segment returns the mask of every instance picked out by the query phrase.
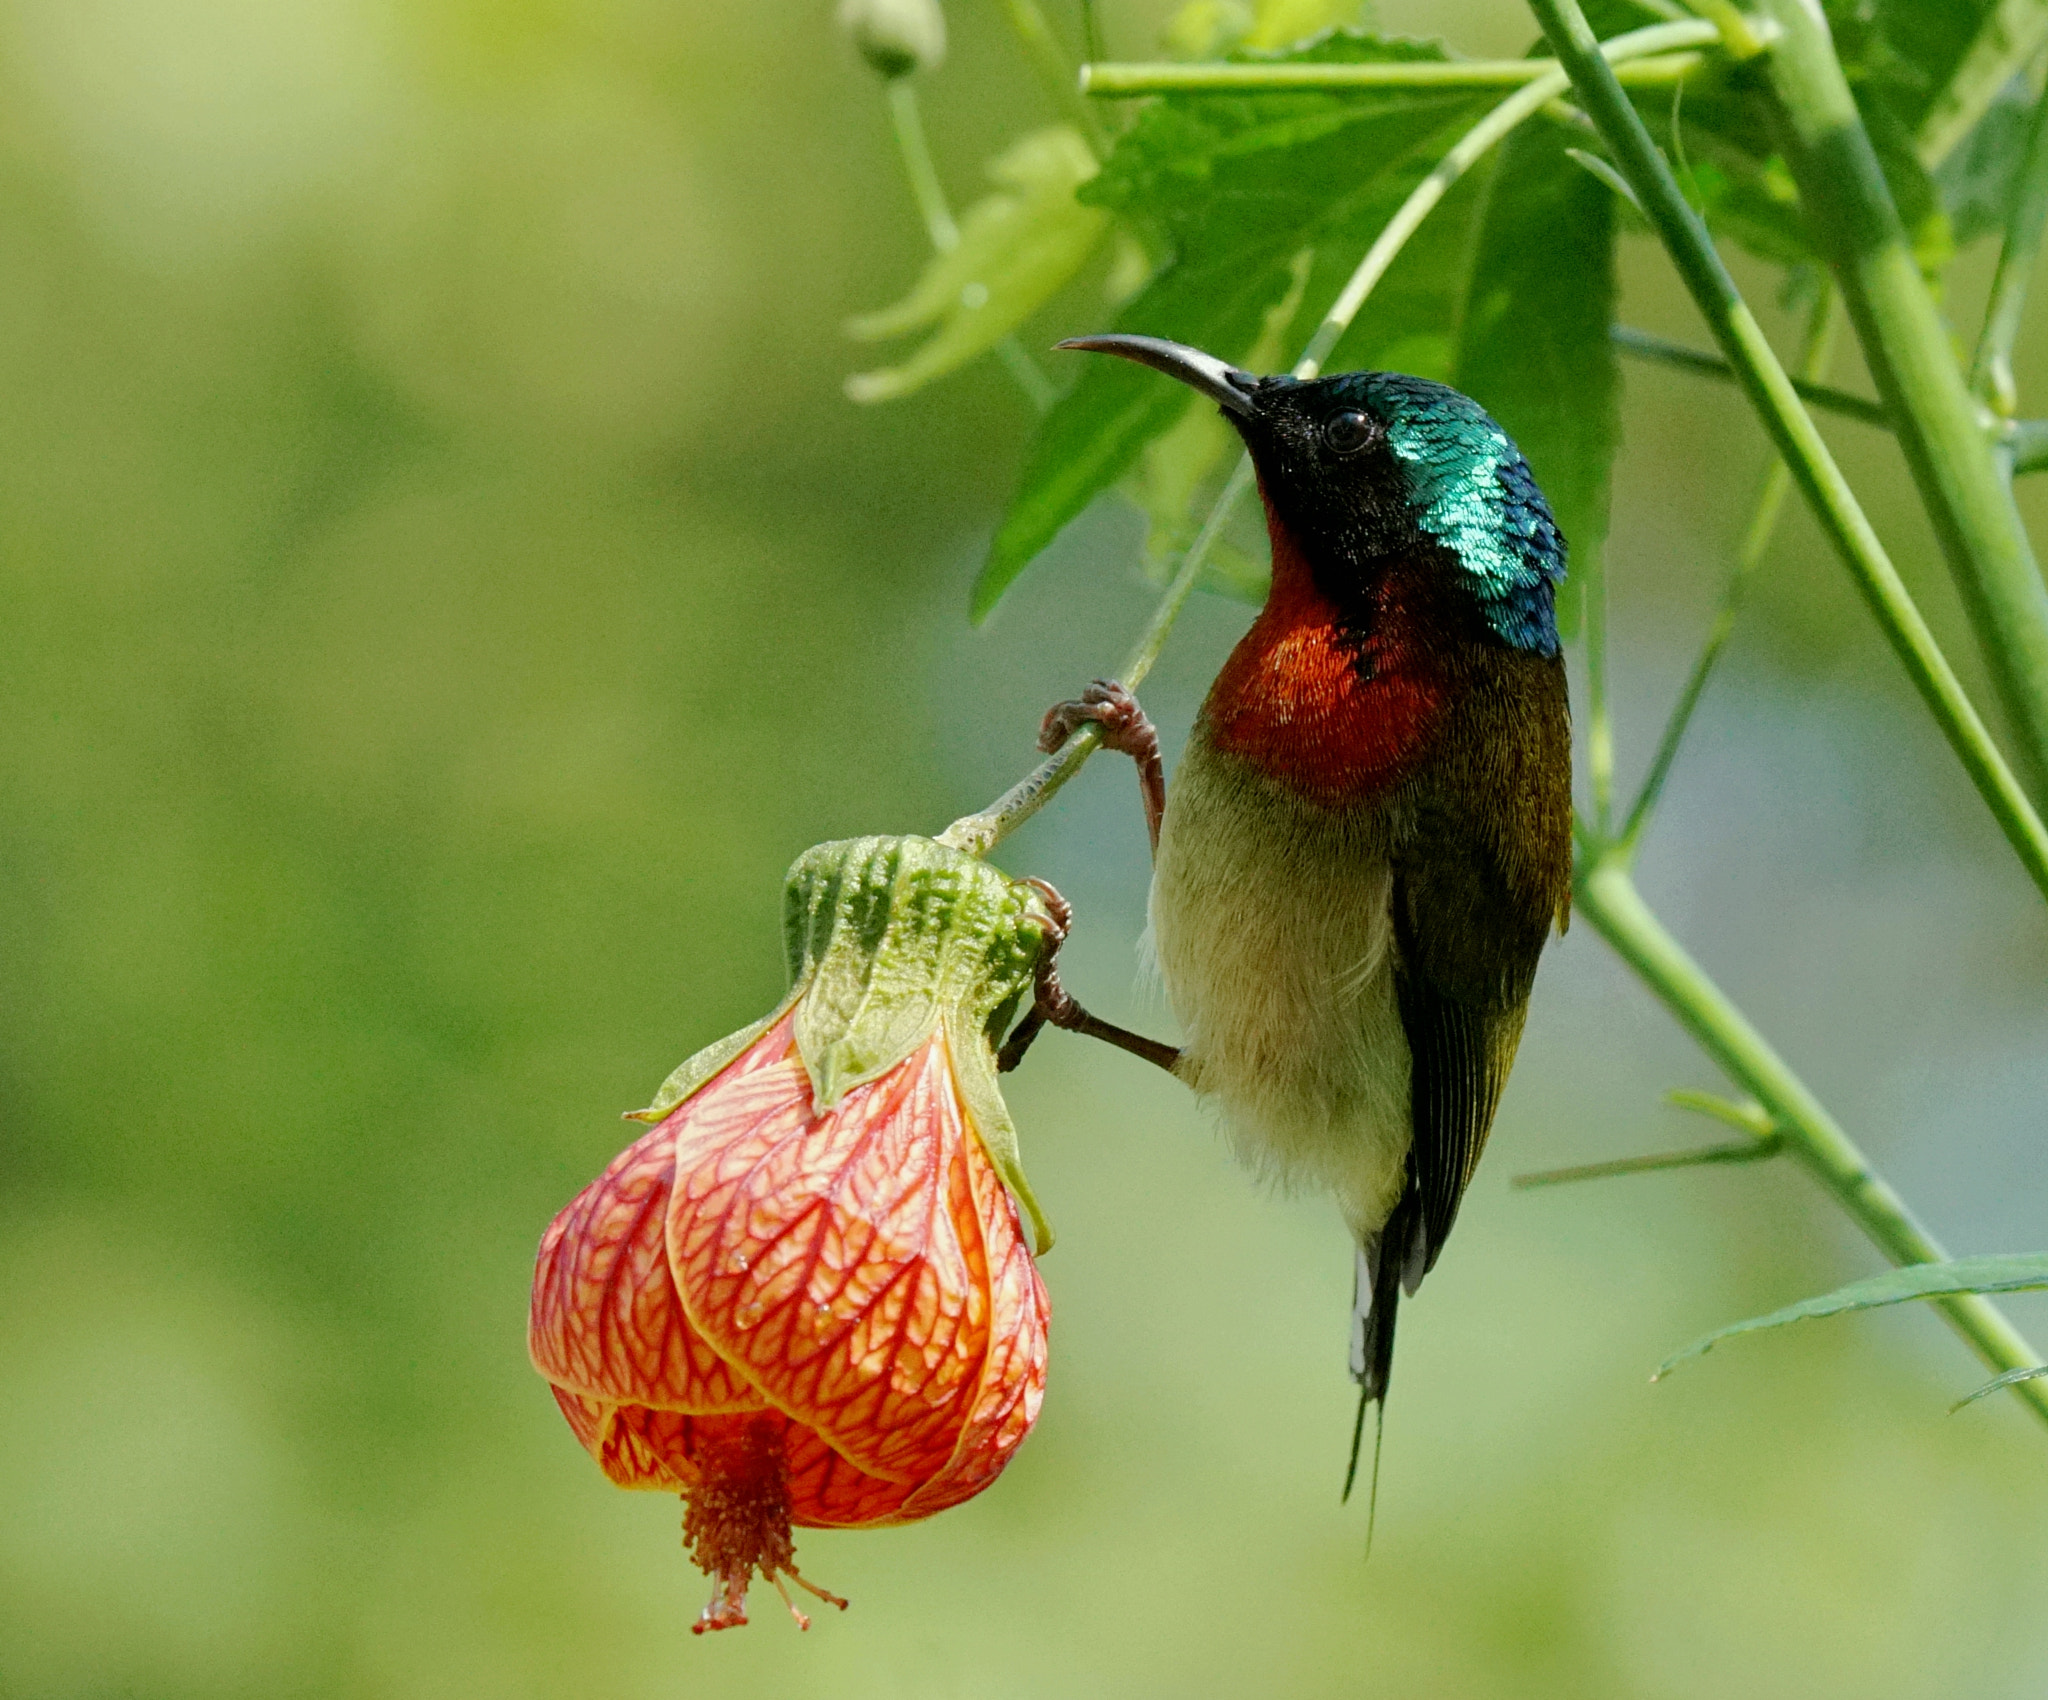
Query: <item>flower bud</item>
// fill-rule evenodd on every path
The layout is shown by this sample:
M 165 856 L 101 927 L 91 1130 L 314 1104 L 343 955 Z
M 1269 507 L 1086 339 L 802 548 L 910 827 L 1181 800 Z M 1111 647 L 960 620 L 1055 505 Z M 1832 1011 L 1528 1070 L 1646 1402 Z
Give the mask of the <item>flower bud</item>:
M 813 848 L 791 870 L 784 905 L 794 991 L 772 1015 L 687 1061 L 639 1118 L 655 1124 L 554 1220 L 539 1248 L 529 1348 L 577 1437 L 618 1486 L 682 1492 L 685 1542 L 714 1585 L 697 1631 L 744 1624 L 747 1587 L 756 1574 L 787 1596 L 785 1578 L 843 1606 L 796 1572 L 791 1527 L 858 1527 L 914 1521 L 967 1499 L 993 1482 L 1034 1422 L 1043 1393 L 1049 1303 L 1024 1240 L 1020 1201 L 1045 1247 L 1050 1237 L 1023 1180 L 1014 1132 L 997 1089 L 992 1041 L 1029 986 L 1050 922 L 1034 890 L 929 839 L 863 839 Z
M 943 62 L 946 50 L 946 25 L 938 0 L 841 0 L 836 19 L 871 68 L 890 81 L 914 72 L 934 70 Z

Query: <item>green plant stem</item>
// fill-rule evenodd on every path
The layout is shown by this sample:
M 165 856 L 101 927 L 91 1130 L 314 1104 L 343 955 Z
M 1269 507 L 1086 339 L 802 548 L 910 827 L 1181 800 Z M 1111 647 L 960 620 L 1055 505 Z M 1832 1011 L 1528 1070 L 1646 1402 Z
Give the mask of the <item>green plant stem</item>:
M 1831 542 L 1840 554 L 1915 686 L 2036 886 L 2048 897 L 2048 832 L 1972 706 L 1764 335 L 1635 110 L 1609 70 L 1576 0 L 1530 0 L 1560 60 L 1570 69 L 1581 99 L 1661 239 Z
M 956 820 L 938 836 L 941 843 L 977 856 L 983 855 L 1039 811 L 1079 771 L 1102 744 L 1100 728 L 1088 724 L 982 811 Z M 1236 501 L 1251 487 L 1251 467 L 1247 456 L 1236 465 L 1117 678 L 1133 691 L 1155 663 Z
M 1642 899 L 1620 857 L 1610 854 L 1581 863 L 1575 886 L 1575 907 L 1643 980 L 1723 1071 L 1762 1105 L 1785 1142 L 1868 1237 L 1894 1263 L 1942 1262 L 1947 1255 L 1800 1079 L 1673 938 Z M 1976 1295 L 1957 1295 L 1936 1301 L 1952 1326 L 1989 1368 L 2004 1373 L 2041 1363 L 2040 1357 L 1993 1302 Z M 2014 1394 L 2048 1423 L 2048 1381 L 2015 1383 Z
M 920 106 L 913 81 L 907 76 L 891 79 L 886 85 L 886 99 L 905 176 L 932 246 L 939 253 L 949 252 L 958 246 L 960 234 L 935 169 L 922 119 Z
M 1081 93 L 1081 83 L 1076 67 L 1068 58 L 1036 0 L 1002 0 L 1010 23 L 1045 91 L 1077 127 L 1099 159 L 1109 152 L 1110 139 L 1099 117 Z
M 949 253 L 959 245 L 960 233 L 936 171 L 922 121 L 920 106 L 911 77 L 903 76 L 888 81 L 886 98 L 904 172 L 932 247 L 939 253 Z M 1057 395 L 1056 389 L 1014 335 L 1000 340 L 994 352 L 1039 414 L 1048 411 Z
M 2034 799 L 2048 797 L 2048 591 L 1982 420 L 1951 350 L 1947 329 L 1919 268 L 1818 7 L 1809 0 L 1761 0 L 1782 33 L 1768 59 L 1781 113 L 1785 152 L 1817 242 L 1837 275 L 1866 359 L 1954 576 Z
M 1557 71 L 1554 59 L 1384 62 L 1347 64 L 1176 62 L 1098 62 L 1081 66 L 1080 87 L 1085 94 L 1098 97 L 1122 97 L 1167 93 L 1345 92 L 1366 89 L 1480 93 L 1523 86 Z M 1667 86 L 1683 80 L 1706 62 L 1699 52 L 1664 53 L 1629 61 L 1617 73 L 1628 86 Z
M 1580 1182 L 1693 1167 L 1748 1163 L 1768 1159 L 1783 1150 L 1783 1142 L 1774 1136 L 1659 1153 L 1520 1174 L 1510 1184 L 1520 1191 Z
M 2040 420 L 2014 421 L 2006 435 L 2004 450 L 2013 472 L 2021 474 L 2048 470 L 2048 421 Z
M 1607 664 L 1608 604 L 1604 549 L 1594 549 L 1578 566 L 1587 679 L 1587 768 L 1595 828 L 1603 840 L 1611 829 L 1614 759 L 1614 742 Z
M 1731 635 L 1747 590 L 1774 534 L 1792 478 L 1783 458 L 1773 454 L 1763 475 L 1751 518 L 1738 551 L 1735 566 L 1710 631 L 1671 713 L 1618 843 L 1622 855 L 1632 859 L 1658 802 L 1692 718 L 1720 656 Z M 1810 309 L 1800 357 L 1801 375 L 1811 383 L 1828 370 L 1840 322 L 1839 293 L 1824 281 Z
M 1916 139 L 1916 149 L 1923 165 L 1931 171 L 1939 167 L 1982 117 L 2002 89 L 2032 60 L 2048 38 L 2048 0 L 2002 0 L 1986 14 L 1975 38 L 1948 84 L 1929 108 Z
M 2036 268 L 2044 225 L 2048 225 L 2048 93 L 2035 99 L 2025 162 L 2016 180 L 1985 318 L 1972 364 L 1971 388 L 2003 417 L 2011 418 L 2017 410 L 2017 395 L 2011 365 L 2011 353 L 2021 325 L 2030 284 Z
M 1399 207 L 1346 283 L 1291 370 L 1295 378 L 1315 377 L 1407 240 L 1453 184 L 1497 142 L 1565 89 L 1565 73 L 1555 70 L 1513 93 L 1469 129 Z M 976 855 L 984 854 L 1042 808 L 1080 769 L 1100 745 L 1100 733 L 1084 726 L 1068 742 L 982 811 L 955 821 L 940 835 L 941 842 Z M 1241 457 L 1177 570 L 1118 679 L 1133 690 L 1154 664 L 1233 506 L 1253 482 L 1249 457 Z M 1687 21 L 1653 26 L 1617 37 L 1598 49 L 1619 59 L 1658 52 L 1711 33 L 1711 26 Z
M 1723 357 L 1626 326 L 1615 325 L 1610 334 L 1618 349 L 1633 358 L 1677 368 L 1731 383 L 1740 383 L 1740 374 Z M 1809 406 L 1883 429 L 1890 429 L 1891 420 L 1882 403 L 1814 381 L 1801 374 L 1789 378 L 1794 393 Z

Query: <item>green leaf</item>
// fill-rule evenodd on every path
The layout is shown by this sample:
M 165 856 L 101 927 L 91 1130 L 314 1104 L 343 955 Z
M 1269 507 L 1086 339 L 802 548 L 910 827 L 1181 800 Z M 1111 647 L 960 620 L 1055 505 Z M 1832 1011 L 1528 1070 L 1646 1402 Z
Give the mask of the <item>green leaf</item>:
M 989 558 L 974 589 L 971 612 L 976 623 L 984 619 L 1020 572 L 1095 495 L 1121 477 L 1146 442 L 1168 428 L 1187 404 L 1188 394 L 1170 381 L 1123 361 L 1095 356 L 1084 368 L 1076 385 L 1044 416 L 1028 454 L 1021 488 L 995 538 Z M 1285 266 L 1277 262 L 1269 266 L 1247 266 L 1234 280 L 1181 272 L 1156 280 L 1116 318 L 1116 328 L 1170 336 L 1238 354 L 1255 334 L 1264 310 L 1286 287 Z
M 1880 111 L 1909 135 L 1915 133 L 1962 66 L 1986 20 L 1999 10 L 1999 0 L 1828 0 L 1824 8 L 1836 48 L 1868 123 Z
M 976 203 L 962 218 L 958 246 L 933 257 L 910 294 L 890 308 L 848 321 L 846 333 L 861 342 L 897 337 L 936 325 L 935 334 L 901 365 L 851 376 L 844 387 L 851 400 L 866 403 L 895 399 L 972 360 L 1002 340 L 1072 279 L 1099 243 L 1111 222 L 1104 210 L 1078 202 L 1074 192 L 1095 173 L 1095 160 L 1083 140 L 1071 130 L 1057 125 L 1026 136 L 989 165 L 989 174 L 1002 190 Z
M 1146 108 L 1081 197 L 1164 235 L 1172 255 L 1108 328 L 1180 339 L 1234 362 L 1246 358 L 1269 310 L 1291 283 L 1290 262 L 1305 248 L 1317 255 L 1303 302 L 1303 323 L 1325 311 L 1357 260 L 1402 200 L 1486 103 L 1466 95 L 1373 92 L 1369 94 L 1165 98 Z M 1131 363 L 1089 356 L 1071 389 L 1044 419 L 974 595 L 973 617 L 983 619 L 1017 575 L 1096 494 L 1122 478 L 1146 443 L 1172 427 L 1189 403 L 1184 390 Z M 1459 216 L 1450 203 L 1472 204 L 1462 190 L 1448 198 L 1375 295 L 1339 353 L 1349 359 L 1429 326 L 1412 316 L 1419 296 L 1443 305 L 1443 281 L 1418 274 L 1429 252 L 1443 258 L 1434 234 Z M 1285 58 L 1311 61 L 1441 59 L 1439 48 L 1339 32 Z
M 1470 279 L 1457 331 L 1458 354 L 1451 381 L 1489 410 L 1522 450 L 1568 542 L 1570 570 L 1562 613 L 1568 630 L 1582 575 L 1604 546 L 1608 526 L 1611 466 L 1619 438 L 1617 361 L 1610 334 L 1615 295 L 1615 196 L 1571 157 L 1571 137 L 1559 128 L 1525 125 L 1504 142 L 1473 245 Z
M 1571 157 L 1572 136 L 1559 126 L 1531 123 L 1508 140 L 1493 163 L 1467 177 L 1416 233 L 1327 364 L 1331 371 L 1372 365 L 1452 382 L 1488 406 L 1528 457 L 1580 564 L 1595 559 L 1607 532 L 1610 468 L 1618 437 L 1616 360 L 1608 334 L 1614 291 L 1615 197 Z M 1259 369 L 1282 362 L 1267 348 L 1245 354 L 1257 305 L 1277 292 L 1283 255 L 1313 247 L 1300 318 L 1320 316 L 1409 189 L 1477 115 L 1481 102 L 1329 99 L 1160 101 L 1083 193 L 1146 218 L 1175 237 L 1175 256 L 1116 327 L 1175 337 Z M 1041 546 L 1148 443 L 1139 491 L 1157 539 L 1184 539 L 1215 468 L 1233 446 L 1227 433 L 1156 373 L 1098 360 L 1046 421 L 976 594 L 978 619 Z M 1360 37 L 1336 35 L 1291 58 L 1359 57 Z M 1356 131 L 1367 122 L 1396 145 L 1369 150 Z M 1414 44 L 1374 44 L 1386 56 L 1418 57 Z M 1360 179 L 1358 158 L 1379 162 Z
M 1956 7 L 1947 16 L 1928 4 L 1933 23 L 1954 29 L 1962 17 L 1971 17 L 1974 34 L 1941 79 L 1941 88 L 1919 119 L 1917 131 L 1921 158 L 1937 162 L 1946 160 L 2037 53 L 2048 32 L 2048 4 L 2042 0 L 1985 0 L 1980 4 Z
M 1363 0 L 1258 0 L 1254 7 L 1241 0 L 1187 0 L 1168 22 L 1160 38 L 1167 51 L 1180 59 L 1213 59 L 1235 50 L 1271 51 L 1293 47 L 1334 28 L 1358 25 Z
M 1936 187 L 1951 220 L 1957 246 L 2004 228 L 2016 177 L 2024 162 L 2032 107 L 2030 91 L 2021 83 L 2001 93 L 1981 120 L 1935 174 Z
M 1165 585 L 1239 457 L 1242 442 L 1220 411 L 1188 393 L 1179 420 L 1147 444 L 1133 472 L 1121 488 L 1148 518 L 1144 569 L 1154 583 Z M 1270 580 L 1270 563 L 1223 537 L 1213 542 L 1196 588 L 1258 605 L 1264 601 Z M 1315 258 L 1304 250 L 1291 265 L 1292 284 L 1286 295 L 1267 312 L 1257 341 L 1239 363 L 1253 371 L 1283 366 Z
M 1682 1363 L 1706 1353 L 1718 1342 L 1734 1335 L 1773 1328 L 1797 1321 L 1912 1301 L 1968 1293 L 1997 1293 L 2048 1288 L 2048 1253 L 1994 1255 L 1904 1266 L 1758 1317 L 1732 1324 L 1708 1334 L 1666 1360 L 1652 1379 L 1661 1378 Z
M 1293 47 L 1332 29 L 1356 25 L 1364 8 L 1362 0 L 1257 0 L 1252 26 L 1242 45 L 1253 50 L 1275 50 Z

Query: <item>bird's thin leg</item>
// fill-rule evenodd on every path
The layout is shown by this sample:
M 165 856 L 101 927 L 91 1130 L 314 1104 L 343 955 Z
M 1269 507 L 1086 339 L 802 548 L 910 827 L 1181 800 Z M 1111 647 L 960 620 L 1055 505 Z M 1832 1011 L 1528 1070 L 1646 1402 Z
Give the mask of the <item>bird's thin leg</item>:
M 1062 987 L 1057 968 L 1057 956 L 1071 928 L 1072 907 L 1049 883 L 1032 877 L 1028 881 L 1044 898 L 1052 923 L 1035 972 L 1035 996 L 1032 1008 L 1017 1025 L 997 1055 L 998 1071 L 1014 1071 L 1040 1030 L 1047 1024 L 1105 1041 L 1173 1073 L 1181 1054 L 1178 1049 L 1101 1020 L 1088 1012 Z
M 1042 719 L 1039 747 L 1049 753 L 1058 750 L 1081 725 L 1093 723 L 1102 729 L 1102 748 L 1130 755 L 1136 765 L 1152 850 L 1156 859 L 1165 803 L 1165 786 L 1157 732 L 1134 696 L 1116 680 L 1094 680 L 1079 698 L 1055 704 Z

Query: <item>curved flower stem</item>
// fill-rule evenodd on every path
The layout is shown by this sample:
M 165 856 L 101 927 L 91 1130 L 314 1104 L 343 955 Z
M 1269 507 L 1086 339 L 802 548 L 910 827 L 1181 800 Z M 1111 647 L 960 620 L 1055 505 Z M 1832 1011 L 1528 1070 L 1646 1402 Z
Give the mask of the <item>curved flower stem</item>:
M 1989 437 L 1951 348 L 1947 327 L 1924 279 L 1818 6 L 1810 0 L 1761 0 L 1783 32 L 1768 58 L 1784 148 L 1813 237 L 1837 276 L 1879 394 L 1886 400 L 1908 465 L 1955 580 L 2034 799 L 2048 798 L 2048 590 Z
M 1794 1072 L 1674 939 L 1642 899 L 1621 857 L 1612 851 L 1582 859 L 1575 878 L 1575 906 L 1660 999 L 1707 1054 L 1762 1106 L 1788 1150 L 1797 1155 L 1871 1241 L 1896 1264 L 1942 1261 L 1948 1256 Z M 1994 1304 L 1978 1295 L 1959 1295 L 1937 1301 L 1948 1321 L 1986 1365 L 2001 1373 L 2036 1366 L 2042 1358 Z M 2016 1382 L 2013 1393 L 2048 1423 L 2048 1379 Z
M 961 236 L 935 169 L 922 121 L 920 105 L 910 76 L 899 76 L 886 83 L 886 98 L 905 175 L 934 251 L 945 254 L 958 246 Z M 1056 390 L 1013 334 L 996 344 L 996 354 L 1038 413 L 1046 412 L 1056 398 Z
M 2035 884 L 2048 897 L 2048 832 L 1969 700 L 1765 337 L 1628 98 L 1613 78 L 1576 0 L 1530 0 L 1556 52 L 1571 71 L 1583 105 L 1599 129 L 1817 517 L 1854 579 L 1916 688 Z
M 1501 102 L 1467 132 L 1404 201 L 1346 283 L 1291 370 L 1301 380 L 1316 376 L 1408 239 L 1453 184 L 1497 142 L 1569 86 L 1564 71 L 1554 68 Z M 1067 743 L 982 811 L 955 821 L 939 837 L 942 844 L 981 856 L 1029 819 L 1077 773 L 1100 745 L 1100 731 L 1084 726 Z M 1253 481 L 1250 457 L 1241 457 L 1182 561 L 1118 680 L 1133 691 L 1156 661 L 1233 507 Z M 1713 37 L 1712 26 L 1690 21 L 1653 26 L 1617 37 L 1599 49 L 1618 60 Z
M 2018 407 L 2010 356 L 2023 317 L 2029 286 L 2036 268 L 2044 225 L 2048 225 L 2048 92 L 2035 101 L 2025 162 L 2016 180 L 1985 319 L 1972 363 L 1971 388 L 2003 417 L 2010 419 Z
M 1790 489 L 1791 475 L 1782 458 L 1774 454 L 1763 476 L 1754 509 L 1714 623 L 1673 710 L 1618 841 L 1618 850 L 1631 861 L 1660 796 L 1692 717 L 1732 630 L 1754 573 L 1768 547 Z M 1822 282 L 1810 311 L 1800 361 L 1802 375 L 1811 382 L 1827 370 L 1840 324 L 1840 296 L 1830 282 Z

